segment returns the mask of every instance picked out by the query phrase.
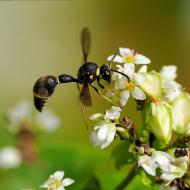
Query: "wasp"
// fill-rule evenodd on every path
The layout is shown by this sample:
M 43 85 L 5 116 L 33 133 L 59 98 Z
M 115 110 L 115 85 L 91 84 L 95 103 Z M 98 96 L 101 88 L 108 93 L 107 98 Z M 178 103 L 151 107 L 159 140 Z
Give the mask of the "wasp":
M 98 64 L 91 62 L 88 61 L 88 57 L 90 48 L 91 41 L 89 29 L 85 27 L 82 31 L 81 34 L 81 42 L 83 57 L 83 63 L 79 68 L 77 77 L 74 77 L 70 75 L 66 74 L 62 74 L 56 77 L 51 75 L 45 76 L 39 78 L 34 85 L 33 90 L 34 100 L 34 104 L 37 110 L 41 112 L 48 99 L 54 92 L 55 88 L 58 84 L 69 83 L 76 83 L 79 91 L 79 99 L 82 107 L 83 106 L 91 106 L 92 104 L 91 98 L 89 90 L 89 86 L 93 88 L 96 92 L 104 98 L 110 101 L 110 99 L 103 95 L 100 91 L 94 84 L 95 80 L 97 82 L 98 86 L 102 89 L 104 89 L 104 85 L 100 83 L 102 79 L 108 83 L 112 82 L 111 81 L 111 78 L 112 72 L 116 72 L 122 75 L 124 75 L 129 81 L 129 77 L 123 73 L 120 72 L 111 68 L 112 63 L 117 53 L 115 55 L 109 64 L 109 65 L 104 64 L 100 66 Z M 82 85 L 82 88 L 80 88 L 80 85 Z

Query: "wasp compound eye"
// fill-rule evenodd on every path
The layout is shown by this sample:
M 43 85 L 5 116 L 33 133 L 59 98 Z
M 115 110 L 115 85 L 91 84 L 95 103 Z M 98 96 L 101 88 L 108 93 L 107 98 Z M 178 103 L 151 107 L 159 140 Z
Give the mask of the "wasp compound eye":
M 33 89 L 34 97 L 34 104 L 37 110 L 41 112 L 44 106 L 47 101 L 48 97 L 52 95 L 57 84 L 57 78 L 53 76 L 45 76 L 40 78 L 36 81 L 36 82 Z
M 100 73 L 103 79 L 109 83 L 110 83 L 111 79 L 111 72 L 108 66 L 104 64 L 105 65 L 102 65 L 100 69 Z

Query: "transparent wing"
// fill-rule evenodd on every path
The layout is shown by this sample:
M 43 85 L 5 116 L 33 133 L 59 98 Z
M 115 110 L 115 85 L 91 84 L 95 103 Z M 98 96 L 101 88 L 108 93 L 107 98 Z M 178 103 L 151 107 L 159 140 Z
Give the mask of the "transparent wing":
M 88 57 L 91 43 L 90 32 L 88 28 L 86 27 L 82 29 L 81 36 L 81 43 L 83 54 L 84 63 L 87 62 Z

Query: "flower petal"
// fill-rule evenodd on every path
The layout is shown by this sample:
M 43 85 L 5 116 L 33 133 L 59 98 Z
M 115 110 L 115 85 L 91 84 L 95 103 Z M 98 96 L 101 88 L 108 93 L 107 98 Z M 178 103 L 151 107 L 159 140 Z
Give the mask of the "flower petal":
M 135 67 L 135 65 L 131 63 L 129 64 L 124 64 L 124 74 L 125 74 L 132 80 L 134 75 Z
M 57 179 L 57 180 L 61 181 L 64 176 L 64 171 L 57 171 L 53 174 L 53 178 Z
M 172 156 L 165 152 L 159 151 L 154 151 L 152 154 L 153 159 L 158 165 L 161 170 L 166 171 L 170 171 L 170 162 L 174 161 L 176 159 L 172 158 Z
M 142 55 L 138 54 L 136 54 L 135 57 L 135 64 L 149 64 L 151 62 L 150 59 L 149 59 L 146 57 Z
M 91 120 L 97 120 L 103 118 L 104 115 L 101 113 L 97 113 L 92 115 L 88 118 Z
M 65 178 L 62 183 L 64 187 L 65 186 L 68 186 L 74 183 L 75 181 L 73 179 L 69 178 Z
M 107 61 L 111 62 L 112 61 L 112 59 L 113 61 L 114 62 L 123 63 L 124 63 L 124 60 L 121 56 L 117 55 L 115 55 L 117 56 L 113 55 L 112 55 L 108 57 L 107 60 Z M 114 60 L 113 60 L 113 57 L 116 56 L 115 57 Z
M 128 101 L 130 94 L 131 93 L 127 90 L 123 90 L 120 94 L 121 99 L 120 100 L 121 106 L 125 106 Z
M 138 87 L 136 85 L 131 93 L 133 97 L 137 100 L 145 100 L 146 98 L 146 97 L 145 93 Z
M 155 176 L 156 174 L 156 170 L 157 166 L 154 162 L 151 157 L 147 155 L 142 155 L 144 156 L 140 156 L 138 161 L 138 165 L 143 167 L 144 170 L 150 175 Z
M 164 80 L 174 80 L 177 76 L 177 72 L 176 74 L 177 70 L 177 67 L 173 65 L 168 65 L 170 66 L 163 66 L 160 72 L 161 75 Z
M 107 110 L 105 115 L 104 118 L 106 120 L 114 120 L 119 118 L 120 117 L 120 113 L 121 109 L 120 107 L 113 106 L 108 110 Z
M 55 189 L 57 190 L 65 190 L 64 186 L 60 186 Z
M 143 65 L 138 71 L 137 73 L 147 73 L 147 65 Z
M 126 86 L 127 81 L 126 77 L 123 77 L 115 81 L 115 85 L 114 83 L 116 89 L 124 89 Z
M 131 49 L 127 48 L 121 48 L 120 46 L 119 51 L 121 56 L 125 58 L 128 56 L 133 56 L 133 51 L 132 53 Z

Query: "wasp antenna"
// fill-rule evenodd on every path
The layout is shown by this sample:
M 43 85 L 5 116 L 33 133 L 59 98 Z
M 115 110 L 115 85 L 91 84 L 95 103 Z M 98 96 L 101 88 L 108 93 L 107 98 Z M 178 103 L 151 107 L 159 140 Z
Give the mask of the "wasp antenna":
M 109 68 L 111 68 L 113 62 L 118 53 L 118 49 L 115 54 L 113 56 L 110 62 L 109 63 Z
M 128 77 L 126 74 L 125 74 L 116 70 L 112 69 L 110 70 L 117 73 L 118 73 L 126 77 L 128 81 L 129 83 L 130 81 L 129 75 Z

